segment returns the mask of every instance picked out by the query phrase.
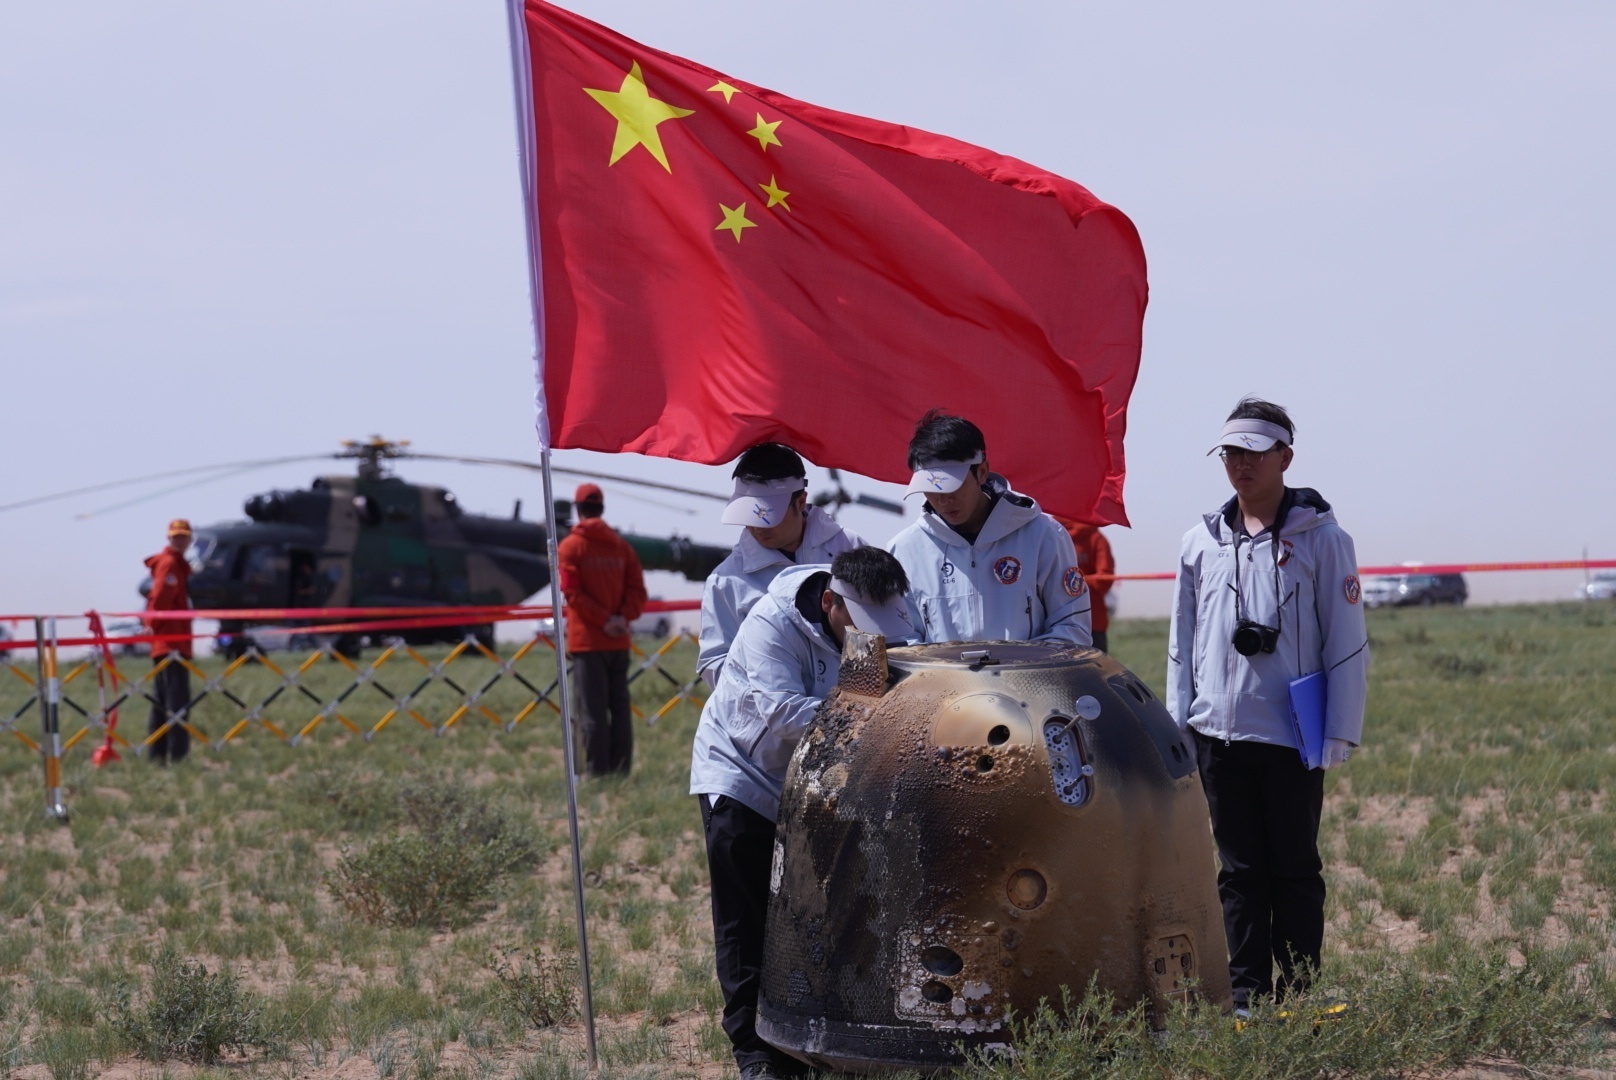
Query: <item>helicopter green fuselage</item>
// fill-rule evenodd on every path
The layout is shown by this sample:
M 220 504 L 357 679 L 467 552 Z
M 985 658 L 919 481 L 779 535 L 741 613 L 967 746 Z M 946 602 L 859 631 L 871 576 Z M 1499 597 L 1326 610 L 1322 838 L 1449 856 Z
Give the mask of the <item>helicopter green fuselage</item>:
M 196 530 L 190 593 L 193 607 L 208 609 L 517 605 L 550 584 L 545 525 L 538 522 L 465 513 L 449 491 L 388 476 L 329 476 L 317 479 L 309 489 L 271 492 L 248 499 L 245 507 L 249 520 L 210 525 Z M 673 537 L 625 536 L 646 569 L 675 571 L 694 581 L 703 581 L 729 549 Z

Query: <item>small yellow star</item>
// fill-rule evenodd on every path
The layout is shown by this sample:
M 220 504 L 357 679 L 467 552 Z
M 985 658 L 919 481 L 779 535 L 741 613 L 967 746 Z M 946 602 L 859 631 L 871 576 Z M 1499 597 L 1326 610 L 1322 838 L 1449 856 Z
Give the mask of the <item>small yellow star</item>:
M 746 203 L 742 202 L 739 206 L 733 209 L 720 204 L 720 208 L 725 219 L 716 227 L 715 231 L 730 230 L 739 244 L 744 229 L 756 227 L 756 224 L 745 217 Z
M 780 189 L 777 185 L 775 176 L 771 174 L 770 180 L 765 184 L 758 185 L 768 196 L 767 208 L 772 208 L 777 205 L 783 206 L 789 212 L 791 208 L 786 201 L 791 193 Z
M 747 134 L 757 138 L 763 151 L 767 151 L 769 145 L 782 145 L 775 132 L 783 121 L 777 121 L 770 123 L 766 123 L 760 114 L 756 114 L 756 127 Z
M 738 92 L 738 88 L 722 80 L 720 80 L 711 87 L 708 88 L 708 92 L 715 92 L 722 93 L 727 104 L 731 103 L 734 94 Z
M 618 121 L 609 166 L 613 165 L 636 146 L 644 146 L 666 171 L 672 172 L 656 127 L 663 122 L 692 115 L 694 110 L 678 108 L 650 97 L 639 65 L 636 60 L 617 91 L 584 88 L 586 92 Z

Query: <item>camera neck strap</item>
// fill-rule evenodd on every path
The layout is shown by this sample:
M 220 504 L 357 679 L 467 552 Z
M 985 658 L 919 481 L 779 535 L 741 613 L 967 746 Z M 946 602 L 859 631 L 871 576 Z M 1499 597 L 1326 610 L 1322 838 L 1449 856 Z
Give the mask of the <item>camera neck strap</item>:
M 1283 513 L 1269 530 L 1271 558 L 1274 579 L 1275 617 L 1274 631 L 1279 634 L 1283 628 L 1283 600 L 1281 584 L 1279 553 L 1281 541 L 1280 530 L 1283 518 Z M 1236 621 L 1248 620 L 1248 616 L 1240 576 L 1240 541 L 1244 536 L 1253 549 L 1258 539 L 1250 536 L 1245 531 L 1243 521 L 1237 516 L 1233 530 L 1236 603 Z

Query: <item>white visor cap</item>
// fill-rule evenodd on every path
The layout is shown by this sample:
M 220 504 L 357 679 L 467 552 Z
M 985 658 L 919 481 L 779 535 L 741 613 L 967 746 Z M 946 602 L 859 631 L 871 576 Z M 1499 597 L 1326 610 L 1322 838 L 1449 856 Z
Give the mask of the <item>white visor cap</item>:
M 721 517 L 721 523 L 764 528 L 774 527 L 783 521 L 794 493 L 806 489 L 807 479 L 790 477 L 760 482 L 736 480 L 731 499 Z
M 936 461 L 923 463 L 913 474 L 904 498 L 919 494 L 933 493 L 944 494 L 958 490 L 965 482 L 971 468 L 985 460 L 985 454 L 979 451 L 966 461 Z
M 1238 448 L 1260 453 L 1279 445 L 1289 445 L 1292 437 L 1284 427 L 1261 419 L 1237 419 L 1229 421 L 1224 425 L 1218 442 L 1208 452 L 1208 456 L 1226 447 Z
M 893 642 L 916 640 L 918 636 L 909 617 L 906 598 L 902 593 L 896 594 L 885 604 L 875 603 L 844 580 L 832 578 L 831 590 L 841 597 L 849 612 L 854 626 L 865 633 L 878 634 Z

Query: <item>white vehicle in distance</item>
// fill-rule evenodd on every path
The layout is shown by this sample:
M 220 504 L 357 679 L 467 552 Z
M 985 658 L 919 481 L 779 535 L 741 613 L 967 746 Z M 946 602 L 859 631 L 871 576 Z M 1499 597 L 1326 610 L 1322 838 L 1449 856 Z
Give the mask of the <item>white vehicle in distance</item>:
M 666 611 L 651 611 L 643 614 L 630 624 L 631 634 L 637 637 L 647 636 L 655 638 L 665 638 L 674 628 L 673 616 L 679 613 Z M 554 618 L 543 618 L 535 621 L 535 632 L 547 635 L 553 635 L 555 631 Z M 663 597 L 650 597 L 651 600 L 661 600 Z
M 1579 599 L 1592 600 L 1609 600 L 1616 599 L 1616 571 L 1595 571 L 1579 589 L 1576 595 Z

